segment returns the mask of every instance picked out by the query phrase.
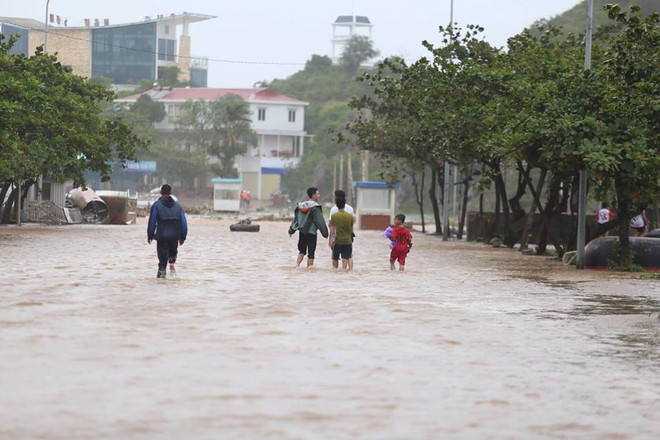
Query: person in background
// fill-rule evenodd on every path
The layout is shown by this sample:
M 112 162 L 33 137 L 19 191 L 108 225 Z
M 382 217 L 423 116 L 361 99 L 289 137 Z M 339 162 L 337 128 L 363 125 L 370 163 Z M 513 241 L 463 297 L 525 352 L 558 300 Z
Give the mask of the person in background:
M 611 224 L 613 220 L 613 213 L 609 206 L 608 202 L 602 202 L 601 207 L 597 214 L 597 237 L 604 236 L 608 236 Z
M 405 271 L 405 263 L 406 257 L 412 246 L 412 235 L 409 230 L 402 225 L 405 221 L 405 215 L 401 214 L 395 215 L 394 224 L 390 236 L 391 241 L 395 242 L 395 245 L 390 254 L 390 269 L 395 271 L 395 262 L 399 261 L 399 271 Z
M 249 191 L 245 190 L 242 190 L 240 194 L 240 202 L 241 208 L 245 209 L 249 209 L 250 205 L 251 196 Z
M 355 220 L 354 215 L 345 211 L 345 199 L 342 197 L 335 197 L 338 211 L 333 214 L 330 219 L 329 245 L 332 250 L 333 267 L 338 268 L 339 260 L 341 256 L 342 264 L 342 268 L 346 270 L 352 270 L 353 266 L 352 251 L 352 233 Z
M 328 225 L 330 228 L 330 220 L 333 214 L 337 213 L 339 211 L 338 206 L 338 200 L 343 200 L 344 204 L 345 204 L 344 211 L 354 216 L 354 210 L 349 204 L 345 203 L 346 199 L 346 193 L 342 190 L 335 190 L 334 195 L 334 206 L 330 209 L 330 213 L 328 219 Z M 334 242 L 335 242 L 334 237 L 331 232 L 329 243 L 331 250 L 332 250 Z M 334 268 L 338 268 L 338 261 L 334 257 L 334 252 L 332 252 L 333 266 Z M 353 267 L 353 260 L 351 255 L 349 262 L 349 267 Z M 351 233 L 351 243 L 354 241 L 355 235 L 353 231 Z
M 337 198 L 342 198 L 345 203 L 346 197 L 346 193 L 342 190 L 336 190 L 334 193 L 334 205 L 330 210 L 330 212 L 328 217 L 328 221 L 329 223 L 331 216 L 339 210 L 337 204 Z M 354 215 L 354 209 L 350 205 L 346 203 L 344 208 L 345 212 L 349 213 Z
M 299 203 L 294 211 L 294 217 L 288 231 L 290 237 L 297 231 L 299 232 L 298 248 L 299 252 L 296 267 L 299 267 L 306 254 L 307 256 L 307 268 L 313 267 L 315 256 L 315 252 L 317 245 L 317 233 L 319 230 L 324 238 L 328 238 L 328 230 L 323 217 L 321 205 L 318 202 L 320 195 L 318 188 L 314 187 L 307 188 L 307 193 L 309 200 Z
M 645 235 L 648 231 L 649 227 L 649 221 L 646 215 L 646 208 L 647 208 L 645 204 L 641 204 L 639 208 L 638 212 L 631 220 L 629 225 L 630 225 L 632 236 L 641 237 Z
M 177 201 L 171 196 L 172 188 L 168 183 L 161 186 L 161 197 L 155 202 L 151 208 L 147 232 L 149 245 L 155 237 L 157 243 L 158 269 L 157 278 L 166 278 L 166 274 L 167 264 L 169 263 L 171 276 L 175 276 L 175 264 L 177 260 L 178 250 L 178 245 L 183 245 L 187 237 L 188 230 L 186 218 L 184 211 Z

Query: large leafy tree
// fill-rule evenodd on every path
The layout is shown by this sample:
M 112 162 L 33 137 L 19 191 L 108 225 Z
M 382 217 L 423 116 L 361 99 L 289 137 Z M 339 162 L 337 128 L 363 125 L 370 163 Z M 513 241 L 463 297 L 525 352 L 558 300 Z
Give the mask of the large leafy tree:
M 475 37 L 481 28 L 469 25 L 466 32 L 447 28 L 443 45 L 437 48 L 425 43 L 433 55 L 430 60 L 422 59 L 411 65 L 382 63 L 377 71 L 362 76 L 372 89 L 372 95 L 354 99 L 351 105 L 361 116 L 347 127 L 364 147 L 391 156 L 422 160 L 432 167 L 445 160 L 468 166 L 475 160 L 488 170 L 481 184 L 494 180 L 497 197 L 496 212 L 504 210 L 504 236 L 510 236 L 509 216 L 522 211 L 519 201 L 528 190 L 533 196 L 533 207 L 541 211 L 546 231 L 551 215 L 576 204 L 577 173 L 586 167 L 599 187 L 598 195 L 615 191 L 620 215 L 621 263 L 630 262 L 627 221 L 638 204 L 656 202 L 660 193 L 660 155 L 658 150 L 659 96 L 658 15 L 641 16 L 637 7 L 625 14 L 618 6 L 607 6 L 608 14 L 615 22 L 608 44 L 594 47 L 594 68 L 585 74 L 583 67 L 584 41 L 577 37 L 558 38 L 558 32 L 552 29 L 524 33 L 510 39 L 507 53 L 497 51 Z M 508 198 L 502 164 L 514 164 L 518 173 L 518 186 L 512 197 Z M 539 192 L 547 175 L 550 179 L 547 200 L 544 207 Z M 539 184 L 532 185 L 530 172 L 538 168 Z M 550 237 L 559 252 L 563 252 L 563 243 Z M 573 241 L 577 225 L 573 224 Z
M 157 162 L 157 175 L 165 180 L 174 181 L 180 181 L 183 188 L 196 177 L 203 175 L 208 171 L 208 160 L 205 152 L 201 150 L 181 148 L 176 138 L 159 132 L 154 125 L 164 119 L 166 115 L 164 104 L 153 100 L 148 94 L 143 94 L 129 108 L 121 110 L 122 115 L 132 126 L 135 134 L 139 137 L 148 141 L 150 145 L 148 149 L 141 149 L 138 153 L 139 160 L 152 160 Z
M 236 95 L 228 95 L 211 102 L 197 101 L 189 101 L 181 105 L 177 126 L 177 130 L 185 141 L 194 147 L 202 150 L 216 162 L 211 164 L 211 169 L 221 177 L 235 177 L 237 172 L 234 166 L 236 156 L 243 154 L 247 151 L 248 146 L 257 144 L 256 134 L 251 128 L 251 123 L 249 106 L 243 99 Z
M 507 53 L 501 58 L 506 74 L 503 95 L 489 106 L 486 113 L 492 127 L 483 138 L 483 148 L 515 164 L 518 172 L 518 185 L 512 198 L 508 200 L 513 212 L 522 210 L 519 200 L 527 193 L 533 196 L 531 215 L 538 208 L 542 219 L 541 239 L 539 243 L 539 252 L 545 252 L 547 241 L 551 241 L 560 254 L 564 251 L 564 244 L 556 237 L 550 235 L 549 223 L 551 218 L 560 213 L 568 203 L 578 171 L 583 165 L 580 148 L 584 138 L 593 128 L 592 120 L 585 118 L 585 106 L 590 101 L 583 73 L 583 46 L 579 40 L 571 36 L 567 39 L 558 39 L 559 30 L 548 29 L 543 32 L 527 31 L 509 39 Z M 543 203 L 539 189 L 545 185 L 546 176 L 550 180 L 547 199 Z M 533 170 L 538 170 L 539 180 L 536 186 L 532 185 L 531 177 Z M 526 243 L 527 234 L 523 231 L 522 242 Z M 519 239 L 516 234 L 511 243 Z
M 19 181 L 25 184 L 26 191 L 39 175 L 45 175 L 57 182 L 73 180 L 76 185 L 85 185 L 84 173 L 88 170 L 98 172 L 104 181 L 109 180 L 112 172 L 112 161 L 124 162 L 135 158 L 136 149 L 146 145 L 132 133 L 131 127 L 118 118 L 103 118 L 103 110 L 114 97 L 114 93 L 101 84 L 92 83 L 72 73 L 71 69 L 60 64 L 55 56 L 44 54 L 40 47 L 32 57 L 7 53 L 13 41 L 6 42 L 0 34 L 0 151 L 0 179 L 4 184 L 0 194 L 2 201 L 7 193 Z M 16 195 L 11 195 L 9 205 L 15 203 Z M 7 205 L 6 214 L 12 207 Z
M 373 47 L 373 43 L 368 36 L 360 35 L 354 35 L 347 41 L 339 60 L 340 65 L 344 67 L 349 72 L 353 74 L 357 72 L 361 65 L 367 62 L 373 58 L 379 55 L 379 51 Z
M 385 154 L 405 158 L 413 163 L 420 161 L 429 165 L 432 172 L 429 193 L 436 223 L 436 232 L 441 230 L 439 204 L 435 195 L 437 182 L 448 177 L 442 175 L 443 161 L 449 161 L 461 168 L 466 195 L 469 188 L 472 164 L 481 152 L 477 149 L 479 140 L 487 128 L 484 115 L 488 102 L 500 93 L 501 73 L 493 67 L 500 52 L 478 37 L 482 29 L 476 26 L 469 26 L 466 30 L 447 28 L 439 28 L 444 36 L 444 45 L 436 48 L 428 42 L 423 43 L 431 54 L 430 59 L 422 58 L 409 67 L 400 59 L 389 59 L 379 64 L 376 72 L 367 72 L 361 78 L 373 88 L 373 94 L 354 99 L 350 105 L 359 112 L 359 117 L 347 127 L 363 148 Z M 495 159 L 488 164 L 499 171 L 499 161 Z
M 656 203 L 660 198 L 660 51 L 660 15 L 656 13 L 643 17 L 636 6 L 631 7 L 630 12 L 626 14 L 618 5 L 607 5 L 606 9 L 609 17 L 615 21 L 619 32 L 614 33 L 604 54 L 602 66 L 593 71 L 591 78 L 598 86 L 593 101 L 593 117 L 599 127 L 594 136 L 585 140 L 582 145 L 582 153 L 585 158 L 585 163 L 592 176 L 605 176 L 601 183 L 614 189 L 618 203 L 620 250 L 617 261 L 624 266 L 629 265 L 631 261 L 628 221 L 641 204 Z

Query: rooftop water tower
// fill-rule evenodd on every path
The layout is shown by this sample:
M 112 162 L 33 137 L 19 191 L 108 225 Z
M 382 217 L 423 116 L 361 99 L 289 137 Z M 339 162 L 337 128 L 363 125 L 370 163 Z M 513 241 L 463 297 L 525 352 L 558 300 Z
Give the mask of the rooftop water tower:
M 356 35 L 360 35 L 367 36 L 371 40 L 372 25 L 368 17 L 364 16 L 348 15 L 343 15 L 338 17 L 332 25 L 333 29 L 332 48 L 332 59 L 334 63 L 338 62 L 339 58 L 343 52 L 347 42 L 350 38 Z

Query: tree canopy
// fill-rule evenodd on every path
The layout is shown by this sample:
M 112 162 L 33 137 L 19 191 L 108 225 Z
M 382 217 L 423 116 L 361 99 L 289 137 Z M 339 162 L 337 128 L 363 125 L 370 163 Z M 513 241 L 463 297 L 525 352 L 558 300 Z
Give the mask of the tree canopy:
M 41 174 L 56 182 L 73 181 L 75 185 L 85 185 L 84 173 L 89 170 L 99 173 L 104 181 L 110 180 L 113 161 L 124 162 L 135 158 L 136 149 L 146 145 L 132 133 L 131 128 L 118 117 L 109 118 L 104 116 L 103 110 L 109 106 L 115 95 L 102 84 L 91 82 L 72 73 L 71 69 L 59 63 L 55 55 L 44 54 L 42 48 L 38 48 L 35 54 L 29 57 L 8 53 L 13 41 L 5 41 L 4 36 L 0 35 L 0 147 L 0 181 L 4 183 L 1 200 L 14 184 L 20 181 L 28 188 Z
M 340 57 L 339 62 L 348 72 L 354 74 L 359 70 L 360 66 L 375 57 L 379 55 L 379 51 L 373 47 L 373 43 L 368 36 L 360 35 L 354 35 L 348 39 Z
M 557 37 L 558 31 L 550 28 L 535 32 L 527 31 L 510 39 L 507 51 L 492 48 L 479 37 L 481 27 L 469 26 L 465 29 L 440 28 L 445 38 L 441 47 L 424 43 L 432 55 L 409 66 L 399 60 L 385 60 L 375 71 L 363 74 L 362 80 L 370 86 L 373 93 L 354 98 L 350 105 L 360 116 L 346 127 L 354 137 L 349 141 L 379 153 L 423 162 L 436 171 L 440 162 L 447 160 L 463 168 L 465 174 L 472 163 L 483 164 L 482 188 L 493 182 L 505 222 L 495 221 L 494 228 L 511 244 L 518 240 L 511 228 L 512 221 L 524 214 L 518 203 L 522 195 L 531 191 L 547 228 L 550 217 L 568 208 L 576 209 L 577 175 L 581 169 L 588 169 L 592 187 L 597 188 L 599 197 L 613 196 L 620 215 L 622 249 L 619 258 L 625 264 L 630 261 L 627 221 L 639 204 L 659 201 L 660 195 L 660 149 L 658 124 L 660 105 L 658 39 L 658 14 L 642 16 L 636 6 L 627 13 L 612 4 L 605 9 L 612 22 L 605 45 L 595 45 L 593 69 L 584 73 L 584 42 L 579 36 Z M 534 187 L 529 176 L 534 168 L 544 177 L 549 176 L 548 197 L 544 205 L 538 192 L 543 181 Z M 507 163 L 518 170 L 518 186 L 513 193 L 508 193 L 502 171 Z M 564 244 L 556 237 L 549 237 L 562 253 Z
M 197 101 L 188 101 L 181 105 L 177 122 L 177 131 L 184 140 L 218 161 L 210 166 L 216 175 L 223 177 L 235 177 L 237 173 L 234 167 L 236 156 L 243 154 L 247 151 L 247 147 L 257 143 L 256 134 L 251 128 L 250 110 L 248 104 L 240 97 L 236 95 L 228 95 L 211 102 Z

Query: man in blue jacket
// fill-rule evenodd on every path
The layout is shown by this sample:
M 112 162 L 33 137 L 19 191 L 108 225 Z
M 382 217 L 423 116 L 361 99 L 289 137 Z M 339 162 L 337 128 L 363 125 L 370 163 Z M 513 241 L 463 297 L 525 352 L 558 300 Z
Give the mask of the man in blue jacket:
M 159 262 L 158 267 L 157 278 L 166 278 L 166 272 L 167 264 L 170 263 L 170 275 L 175 276 L 175 266 L 178 250 L 178 245 L 183 245 L 187 237 L 187 223 L 184 211 L 180 205 L 175 201 L 171 195 L 172 189 L 170 185 L 164 184 L 161 188 L 161 196 L 152 206 L 149 219 L 147 232 L 149 245 L 155 237 L 157 244 L 157 253 Z

